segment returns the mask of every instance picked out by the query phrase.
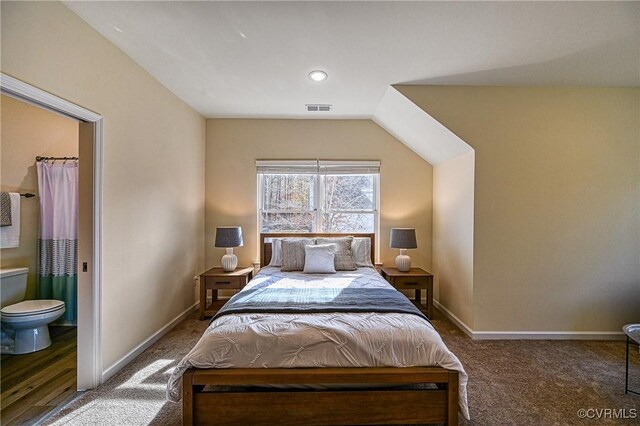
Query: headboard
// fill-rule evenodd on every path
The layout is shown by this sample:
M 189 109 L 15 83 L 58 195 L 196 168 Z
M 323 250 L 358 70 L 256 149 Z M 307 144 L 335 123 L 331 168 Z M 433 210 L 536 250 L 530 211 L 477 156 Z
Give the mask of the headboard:
M 371 241 L 371 263 L 375 264 L 375 233 L 260 233 L 260 267 L 266 266 L 271 262 L 272 248 L 272 243 L 264 241 L 267 239 L 274 238 L 314 238 L 337 237 L 344 237 L 348 236 L 359 237 L 368 237 Z

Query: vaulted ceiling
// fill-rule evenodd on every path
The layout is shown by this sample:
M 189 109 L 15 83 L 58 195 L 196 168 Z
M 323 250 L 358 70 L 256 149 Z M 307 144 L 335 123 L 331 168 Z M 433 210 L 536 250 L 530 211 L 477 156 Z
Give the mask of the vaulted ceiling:
M 589 85 L 640 86 L 640 2 L 65 2 L 67 6 L 126 53 L 169 89 L 206 117 L 371 118 L 390 85 L 399 84 L 546 85 Z M 309 113 L 304 106 L 310 103 L 333 104 L 332 112 Z M 306 75 L 315 68 L 325 70 L 330 77 L 322 83 L 312 82 Z

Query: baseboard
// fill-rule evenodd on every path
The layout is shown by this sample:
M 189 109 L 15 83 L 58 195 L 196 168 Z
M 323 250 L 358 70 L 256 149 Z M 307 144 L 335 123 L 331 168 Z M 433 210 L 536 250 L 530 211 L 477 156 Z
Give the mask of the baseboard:
M 602 332 L 594 331 L 576 332 L 554 331 L 508 331 L 504 332 L 500 331 L 475 331 L 473 334 L 473 340 L 624 340 L 624 332 Z
M 462 331 L 466 334 L 471 338 L 474 338 L 473 334 L 473 330 L 448 309 L 441 304 L 435 298 L 433 302 L 435 307 L 439 310 L 450 320 Z
M 438 309 L 462 331 L 474 340 L 624 340 L 626 335 L 621 331 L 578 331 L 574 332 L 560 331 L 474 331 L 449 310 L 434 299 L 434 306 Z
M 153 334 L 123 357 L 112 365 L 104 370 L 102 374 L 102 383 L 106 382 L 111 377 L 159 339 L 178 324 L 180 322 L 197 309 L 199 302 L 197 302 L 177 316 L 164 326 Z

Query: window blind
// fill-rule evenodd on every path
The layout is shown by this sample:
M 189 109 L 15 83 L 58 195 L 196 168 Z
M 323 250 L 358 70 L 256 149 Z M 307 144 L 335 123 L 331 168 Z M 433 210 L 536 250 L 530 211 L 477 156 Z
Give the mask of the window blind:
M 256 160 L 257 173 L 262 174 L 314 174 L 318 173 L 325 174 L 371 174 L 380 172 L 380 161 L 360 161 L 320 160 Z
M 318 162 L 318 169 L 319 173 L 324 174 L 371 174 L 380 172 L 380 161 L 326 161 L 322 160 Z
M 258 174 L 316 174 L 318 169 L 318 162 L 315 160 L 257 160 L 256 165 Z

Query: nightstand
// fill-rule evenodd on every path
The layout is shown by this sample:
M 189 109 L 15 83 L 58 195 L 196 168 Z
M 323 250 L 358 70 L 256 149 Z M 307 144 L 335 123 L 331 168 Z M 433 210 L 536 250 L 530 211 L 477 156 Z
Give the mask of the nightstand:
M 433 319 L 433 275 L 430 273 L 419 268 L 412 268 L 407 272 L 399 272 L 397 268 L 387 267 L 383 267 L 380 271 L 381 275 L 392 285 L 399 290 L 406 290 L 411 289 L 415 290 L 415 297 L 413 302 L 422 312 L 426 314 L 429 319 Z M 421 304 L 421 296 L 422 290 L 426 290 L 426 305 Z
M 212 316 L 225 304 L 228 299 L 218 300 L 218 290 L 232 290 L 239 291 L 253 278 L 253 267 L 246 267 L 238 268 L 231 272 L 224 272 L 221 267 L 214 267 L 200 275 L 200 305 L 199 309 L 200 315 L 200 320 L 204 320 L 208 316 Z M 209 289 L 211 292 L 211 303 L 207 305 Z

